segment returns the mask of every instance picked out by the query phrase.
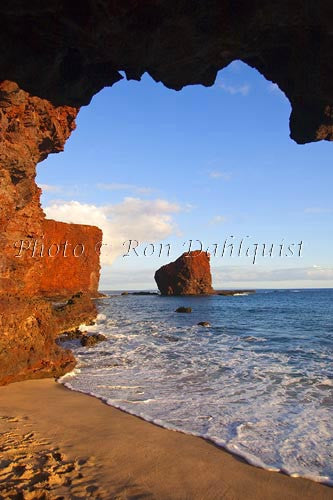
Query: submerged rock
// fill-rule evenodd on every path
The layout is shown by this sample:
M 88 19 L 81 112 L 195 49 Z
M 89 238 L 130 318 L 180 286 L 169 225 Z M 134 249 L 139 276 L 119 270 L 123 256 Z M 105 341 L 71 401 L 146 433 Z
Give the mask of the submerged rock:
M 209 322 L 205 321 L 203 321 L 196 324 L 199 326 L 208 327 L 210 327 L 211 326 Z
M 105 340 L 106 340 L 106 336 L 105 336 L 101 334 L 93 334 L 91 335 L 83 335 L 81 339 L 81 345 L 85 347 L 90 347 L 96 345 L 96 344 Z
M 85 326 L 94 326 L 96 324 L 95 320 L 92 320 L 85 322 Z
M 81 339 L 84 334 L 83 332 L 82 332 L 78 329 L 73 329 L 75 330 L 70 330 L 62 333 L 60 337 L 59 338 L 60 341 L 65 341 L 70 340 Z
M 178 342 L 180 339 L 174 336 L 170 335 L 165 335 L 164 338 L 169 341 L 172 342 Z
M 175 311 L 175 312 L 180 313 L 190 313 L 192 312 L 192 308 L 190 307 L 182 307 L 184 306 L 177 308 Z
M 208 253 L 199 251 L 185 252 L 175 261 L 163 266 L 155 272 L 155 280 L 162 295 L 205 295 L 214 293 L 212 286 L 212 280 L 210 268 L 210 257 Z

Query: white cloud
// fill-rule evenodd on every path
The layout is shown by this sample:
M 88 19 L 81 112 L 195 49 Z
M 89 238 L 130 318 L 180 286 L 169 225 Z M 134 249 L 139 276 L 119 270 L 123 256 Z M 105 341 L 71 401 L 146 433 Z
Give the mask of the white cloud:
M 219 82 L 218 87 L 230 94 L 233 95 L 241 94 L 242 96 L 246 96 L 249 94 L 250 90 L 250 85 L 248 84 L 234 85 L 228 84 L 224 81 L 223 80 Z
M 304 210 L 305 213 L 310 214 L 317 214 L 332 213 L 333 211 L 333 209 L 329 208 L 317 207 L 309 207 Z
M 62 191 L 62 187 L 57 185 L 41 184 L 39 184 L 39 186 L 42 190 L 45 194 L 45 192 L 54 193 L 59 193 Z
M 211 219 L 209 223 L 212 225 L 214 225 L 224 223 L 227 221 L 227 217 L 222 215 L 216 215 Z
M 229 172 L 214 170 L 209 172 L 209 177 L 212 179 L 221 179 L 227 181 L 231 179 L 231 173 Z
M 160 241 L 173 233 L 177 233 L 177 227 L 172 219 L 172 215 L 182 210 L 180 205 L 162 199 L 150 200 L 142 200 L 137 198 L 127 197 L 121 203 L 102 206 L 81 203 L 77 201 L 55 203 L 43 209 L 48 217 L 63 222 L 95 225 L 103 230 L 103 247 L 100 261 L 104 265 L 111 265 L 116 257 L 125 253 L 123 243 L 130 239 L 142 242 L 149 242 Z
M 153 193 L 154 189 L 147 187 L 135 186 L 137 185 L 122 183 L 100 183 L 96 185 L 98 189 L 106 191 L 127 191 L 132 192 L 138 194 L 148 194 Z

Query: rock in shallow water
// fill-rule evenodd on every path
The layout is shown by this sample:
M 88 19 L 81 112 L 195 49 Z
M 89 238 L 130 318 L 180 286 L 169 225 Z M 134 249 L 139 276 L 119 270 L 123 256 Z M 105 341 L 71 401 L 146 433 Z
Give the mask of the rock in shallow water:
M 175 261 L 163 266 L 155 272 L 155 280 L 162 295 L 206 295 L 214 293 L 212 286 L 212 280 L 210 268 L 210 257 L 208 253 L 199 251 L 185 252 Z
M 77 339 L 81 339 L 84 334 L 79 329 L 75 329 L 73 330 L 67 331 L 62 333 L 59 339 L 60 342 Z
M 81 345 L 85 347 L 90 347 L 95 345 L 98 343 L 106 340 L 106 336 L 105 336 L 101 334 L 94 334 L 92 335 L 86 335 L 82 336 L 81 341 Z
M 56 342 L 59 332 L 68 332 L 75 331 L 77 325 L 87 322 L 96 316 L 97 312 L 94 304 L 88 296 L 83 296 L 71 304 L 66 304 L 60 308 L 54 308 L 52 301 L 40 297 L 31 299 L 10 297 L 6 299 L 2 298 L 0 293 L 0 354 L 0 386 L 13 382 L 32 378 L 59 377 L 72 370 L 76 363 L 74 356 L 68 349 L 64 349 Z
M 192 312 L 192 308 L 190 307 L 182 307 L 184 306 L 177 308 L 175 311 L 175 312 L 180 313 L 190 313 Z

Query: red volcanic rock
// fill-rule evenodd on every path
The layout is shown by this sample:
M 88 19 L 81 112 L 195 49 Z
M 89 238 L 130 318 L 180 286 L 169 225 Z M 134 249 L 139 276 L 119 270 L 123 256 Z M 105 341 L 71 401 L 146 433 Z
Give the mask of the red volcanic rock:
M 102 231 L 96 227 L 86 225 L 68 224 L 51 220 L 44 220 L 42 225 L 44 233 L 43 244 L 44 256 L 39 259 L 42 260 L 42 272 L 39 278 L 38 284 L 40 293 L 47 296 L 62 295 L 67 295 L 81 291 L 89 294 L 96 295 L 98 287 L 100 270 L 99 257 L 99 249 L 102 238 Z M 41 250 L 41 241 L 36 249 Z
M 89 296 L 97 294 L 100 267 L 99 262 L 98 247 L 102 237 L 101 231 L 95 227 L 70 224 L 46 220 L 40 204 L 40 191 L 35 182 L 36 164 L 52 153 L 62 151 L 65 142 L 74 128 L 77 109 L 66 106 L 57 107 L 45 100 L 32 96 L 21 90 L 13 81 L 0 82 L 0 302 L 0 384 L 35 377 L 58 376 L 73 368 L 75 360 L 72 354 L 54 343 L 59 332 L 95 318 L 96 310 Z M 49 301 L 41 297 L 47 295 L 57 296 L 62 295 L 68 296 L 79 291 L 84 292 L 82 296 L 75 298 L 66 308 L 54 309 Z M 68 244 L 68 258 L 60 254 L 55 257 L 47 256 L 47 249 L 53 244 L 63 244 L 67 240 Z M 86 250 L 82 256 L 73 256 L 74 244 L 83 244 Z M 34 242 L 43 242 L 46 250 L 46 255 L 40 256 L 38 244 L 33 256 Z M 24 249 L 18 257 L 23 240 Z M 81 254 L 78 247 L 76 255 Z
M 62 151 L 66 140 L 75 126 L 75 118 L 78 110 L 67 106 L 56 107 L 47 101 L 30 95 L 23 91 L 13 82 L 5 81 L 0 84 L 0 229 L 0 295 L 6 293 L 18 293 L 24 296 L 32 296 L 38 294 L 39 282 L 42 271 L 43 260 L 33 259 L 27 254 L 20 258 L 15 258 L 16 252 L 14 246 L 17 241 L 38 239 L 42 237 L 44 232 L 43 224 L 45 216 L 40 205 L 40 188 L 35 184 L 36 165 L 50 154 Z
M 36 164 L 46 158 L 48 154 L 62 151 L 66 140 L 75 126 L 75 118 L 78 110 L 67 106 L 56 107 L 47 101 L 30 95 L 20 89 L 15 83 L 7 81 L 0 83 L 0 200 L 0 295 L 18 293 L 22 296 L 35 296 L 41 294 L 68 294 L 80 291 L 96 294 L 99 280 L 99 263 L 98 244 L 103 237 L 100 230 L 91 226 L 68 224 L 46 220 L 40 204 L 40 188 L 35 184 Z M 61 250 L 56 257 L 48 257 L 47 251 L 52 244 L 63 244 L 68 241 L 68 257 L 63 257 Z M 85 248 L 84 254 L 79 257 L 72 256 L 75 244 L 83 244 Z M 40 258 L 42 242 L 46 250 Z M 57 250 L 53 245 L 51 256 Z M 78 247 L 76 254 L 81 254 Z M 33 253 L 35 241 L 37 245 Z M 20 253 L 21 244 L 23 248 Z
M 155 280 L 162 295 L 195 295 L 210 294 L 214 292 L 212 285 L 212 281 L 210 269 L 210 257 L 208 253 L 197 250 L 181 255 L 177 260 L 162 267 L 155 272 Z
M 70 352 L 59 347 L 55 344 L 55 325 L 53 321 L 51 304 L 38 299 L 0 298 L 0 327 L 1 331 L 0 342 L 0 385 L 29 378 L 52 376 L 57 376 L 71 370 L 76 364 L 73 356 Z
M 59 346 L 54 342 L 59 333 L 73 328 L 81 323 L 90 321 L 96 317 L 96 309 L 92 300 L 87 295 L 77 296 L 60 307 L 55 307 L 50 300 L 39 298 L 0 297 L 0 385 L 26 379 L 48 377 L 58 377 L 73 369 L 76 363 L 74 356 L 70 351 Z

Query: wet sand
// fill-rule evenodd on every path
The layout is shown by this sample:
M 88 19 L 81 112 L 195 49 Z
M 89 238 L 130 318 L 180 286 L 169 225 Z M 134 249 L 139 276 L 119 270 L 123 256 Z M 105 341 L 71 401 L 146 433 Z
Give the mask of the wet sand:
M 164 429 L 108 406 L 95 398 L 71 391 L 48 379 L 21 382 L 0 388 L 0 498 L 42 499 L 75 498 L 117 499 L 230 500 L 333 499 L 333 489 L 305 479 L 291 478 L 279 473 L 269 472 L 247 464 L 242 460 L 200 438 Z

